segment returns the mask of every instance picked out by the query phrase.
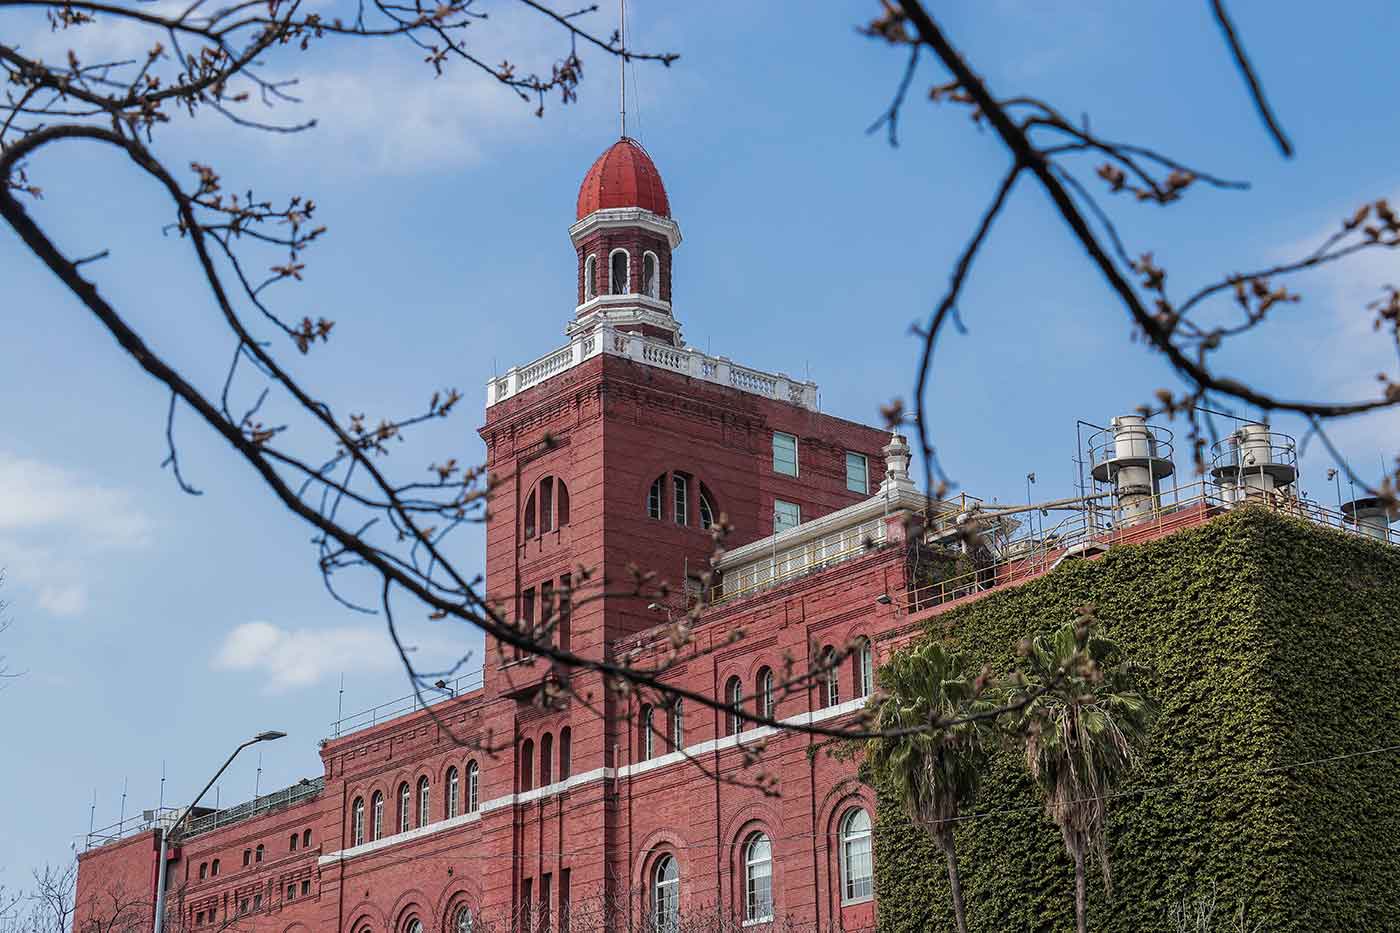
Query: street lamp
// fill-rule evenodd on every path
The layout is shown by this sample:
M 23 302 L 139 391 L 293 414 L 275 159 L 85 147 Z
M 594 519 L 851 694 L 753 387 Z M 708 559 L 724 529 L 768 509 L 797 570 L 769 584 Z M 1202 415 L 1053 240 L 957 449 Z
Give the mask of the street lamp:
M 154 923 L 154 933 L 162 933 L 167 869 L 166 862 L 167 842 L 170 836 L 176 833 L 202 798 L 243 750 L 259 742 L 275 740 L 286 736 L 285 731 L 269 730 L 260 733 L 238 746 L 185 810 L 180 815 L 173 825 L 168 828 L 161 827 Z

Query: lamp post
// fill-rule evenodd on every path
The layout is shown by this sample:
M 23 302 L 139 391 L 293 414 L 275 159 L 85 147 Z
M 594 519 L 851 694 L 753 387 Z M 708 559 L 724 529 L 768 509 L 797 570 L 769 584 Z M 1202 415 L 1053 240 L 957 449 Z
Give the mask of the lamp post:
M 162 933 L 167 869 L 166 863 L 167 843 L 170 836 L 176 833 L 202 798 L 231 764 L 241 751 L 259 742 L 275 740 L 286 736 L 285 732 L 270 730 L 257 735 L 238 746 L 185 810 L 179 816 L 173 825 L 168 828 L 162 826 L 160 841 L 154 923 L 154 933 Z

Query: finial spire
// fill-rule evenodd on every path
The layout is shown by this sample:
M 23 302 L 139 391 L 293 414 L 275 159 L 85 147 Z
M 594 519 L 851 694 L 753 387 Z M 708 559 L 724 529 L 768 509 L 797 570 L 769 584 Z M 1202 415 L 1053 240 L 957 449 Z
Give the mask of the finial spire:
M 625 0 L 619 0 L 620 10 L 619 41 L 622 52 L 619 56 L 620 72 L 620 119 L 621 137 L 625 138 L 627 134 L 626 127 L 626 56 L 625 51 L 626 47 L 625 28 Z

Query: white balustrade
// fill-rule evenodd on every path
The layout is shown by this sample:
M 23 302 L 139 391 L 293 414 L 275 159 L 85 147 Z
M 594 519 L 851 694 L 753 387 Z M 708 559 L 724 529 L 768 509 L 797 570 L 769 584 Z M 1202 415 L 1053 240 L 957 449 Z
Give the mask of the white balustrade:
M 636 333 L 617 331 L 605 324 L 565 346 L 521 367 L 513 367 L 504 374 L 489 381 L 487 387 L 487 404 L 488 408 L 549 379 L 601 353 L 631 358 L 641 363 L 812 409 L 816 408 L 816 384 L 797 382 L 779 374 L 771 374 L 733 364 L 726 358 L 711 356 L 693 348 L 681 347 Z

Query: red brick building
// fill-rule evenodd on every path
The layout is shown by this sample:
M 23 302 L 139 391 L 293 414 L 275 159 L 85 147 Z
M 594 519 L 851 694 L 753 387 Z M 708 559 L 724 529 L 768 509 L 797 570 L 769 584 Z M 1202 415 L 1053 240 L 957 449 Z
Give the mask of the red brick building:
M 487 529 L 486 586 L 489 596 L 579 655 L 665 658 L 671 622 L 708 579 L 713 548 L 710 526 L 724 514 L 733 527 L 692 646 L 666 670 L 666 682 L 738 706 L 760 719 L 803 725 L 837 725 L 866 702 L 876 657 L 946 606 L 1130 538 L 1158 535 L 1205 519 L 1228 503 L 1206 491 L 1165 508 L 1154 493 L 1161 472 L 1151 451 L 1126 528 L 1100 524 L 1091 508 L 1079 543 L 1047 535 L 1032 552 L 1008 546 L 968 578 L 921 586 L 903 519 L 926 505 L 908 478 L 908 447 L 885 432 L 820 413 L 816 386 L 686 347 L 671 303 L 672 257 L 682 239 L 658 171 L 637 142 L 623 138 L 599 158 L 583 181 L 571 236 L 577 252 L 578 305 L 565 330 L 568 344 L 491 381 L 482 433 L 497 486 Z M 573 677 L 574 698 L 556 707 L 537 701 L 551 666 L 490 644 L 481 677 L 427 709 L 377 710 L 342 723 L 322 745 L 323 775 L 248 804 L 195 817 L 168 858 L 171 922 L 187 927 L 403 933 L 499 928 L 556 930 L 604 899 L 622 914 L 611 928 L 673 930 L 679 913 L 716 911 L 735 925 L 771 929 L 787 920 L 850 931 L 873 927 L 871 793 L 855 779 L 856 764 L 825 754 L 823 736 L 776 729 L 690 702 L 673 705 L 607 691 L 596 674 Z M 78 929 L 122 898 L 150 908 L 157 861 L 153 821 L 101 840 L 80 856 Z M 784 672 L 808 670 L 816 654 L 855 646 L 831 680 L 784 691 Z M 625 593 L 633 567 L 674 581 L 678 598 L 665 604 Z M 919 544 L 932 546 L 954 523 L 934 519 Z M 1133 450 L 1121 444 L 1106 454 L 1131 467 Z M 557 597 L 578 588 L 572 606 Z

